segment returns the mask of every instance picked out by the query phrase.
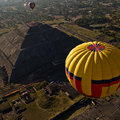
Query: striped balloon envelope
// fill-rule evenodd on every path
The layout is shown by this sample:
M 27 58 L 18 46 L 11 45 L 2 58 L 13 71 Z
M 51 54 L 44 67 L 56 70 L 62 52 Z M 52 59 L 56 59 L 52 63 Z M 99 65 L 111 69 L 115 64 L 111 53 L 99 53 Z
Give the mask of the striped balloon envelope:
M 29 5 L 31 9 L 34 9 L 35 5 L 35 3 L 34 2 L 30 2 Z
M 94 41 L 95 42 L 89 42 L 81 44 L 72 49 L 68 55 L 65 62 L 65 69 L 66 75 L 69 81 L 74 88 L 82 94 L 92 98 L 101 98 L 107 96 L 108 96 L 114 93 L 114 91 L 118 89 L 120 85 L 120 50 L 117 48 L 107 43 Z

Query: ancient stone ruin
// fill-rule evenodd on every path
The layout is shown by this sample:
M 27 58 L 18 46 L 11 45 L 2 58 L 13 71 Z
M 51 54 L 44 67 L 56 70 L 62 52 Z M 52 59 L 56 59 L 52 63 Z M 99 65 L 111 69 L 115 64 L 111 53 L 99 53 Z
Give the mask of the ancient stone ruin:
M 52 64 L 52 65 L 56 66 L 57 64 L 64 63 L 66 57 L 70 50 L 77 45 L 83 42 L 79 40 L 78 39 L 68 35 L 61 31 L 55 28 L 53 28 L 48 25 L 40 23 L 36 23 L 38 24 L 34 26 L 28 24 L 21 26 L 14 30 L 1 36 L 0 39 L 0 66 L 2 67 L 4 66 L 7 72 L 8 76 L 8 81 L 11 82 L 17 82 L 18 80 L 22 82 L 24 82 L 21 78 L 26 75 L 28 75 L 38 69 L 42 69 L 46 70 L 46 66 L 47 67 Z

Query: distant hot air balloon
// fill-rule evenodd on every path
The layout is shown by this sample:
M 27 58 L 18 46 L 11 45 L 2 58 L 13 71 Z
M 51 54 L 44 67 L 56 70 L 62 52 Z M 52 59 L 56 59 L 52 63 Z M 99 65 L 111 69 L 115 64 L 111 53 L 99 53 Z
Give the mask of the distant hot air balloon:
M 71 84 L 76 90 L 80 92 L 80 93 L 92 98 L 100 98 L 111 95 L 112 94 L 120 87 L 120 50 L 117 48 L 107 43 L 94 41 L 95 42 L 89 42 L 78 45 L 78 46 L 71 50 L 69 54 L 66 59 L 65 66 L 66 75 Z
M 34 2 L 30 2 L 29 5 L 31 9 L 34 9 L 35 5 L 35 3 Z
M 24 8 L 26 5 L 26 3 L 24 3 Z

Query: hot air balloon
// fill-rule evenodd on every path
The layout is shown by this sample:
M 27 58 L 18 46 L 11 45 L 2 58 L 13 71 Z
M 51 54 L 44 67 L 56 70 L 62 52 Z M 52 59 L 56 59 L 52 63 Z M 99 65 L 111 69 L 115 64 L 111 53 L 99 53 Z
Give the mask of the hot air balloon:
M 29 5 L 31 9 L 34 9 L 35 5 L 35 3 L 34 2 L 30 2 Z
M 28 4 L 24 3 L 24 7 Z
M 81 44 L 72 49 L 68 55 L 65 62 L 65 69 L 66 75 L 69 81 L 74 88 L 82 94 L 89 97 L 94 98 L 102 98 L 110 95 L 114 93 L 120 86 L 120 50 L 117 48 L 107 43 L 94 41 L 95 42 L 89 42 Z

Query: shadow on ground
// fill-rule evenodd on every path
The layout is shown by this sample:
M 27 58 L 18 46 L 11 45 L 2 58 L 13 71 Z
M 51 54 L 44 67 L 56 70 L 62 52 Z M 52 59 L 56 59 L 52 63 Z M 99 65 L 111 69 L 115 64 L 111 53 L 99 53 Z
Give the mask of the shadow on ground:
M 91 99 L 87 98 L 84 98 L 80 100 L 73 105 L 69 108 L 55 117 L 50 120 L 67 120 L 75 111 L 80 109 L 81 108 L 86 106 L 91 103 Z
M 83 42 L 74 37 L 70 36 L 59 30 L 55 28 L 53 28 L 45 24 L 39 23 L 36 24 L 38 25 L 29 26 L 29 24 L 27 24 L 29 27 L 29 29 L 21 45 L 21 49 L 19 54 L 18 56 L 10 77 L 10 82 L 18 83 L 22 83 L 23 84 L 33 82 L 30 80 L 24 79 L 25 77 L 33 73 L 37 70 L 39 69 L 39 71 L 44 71 L 44 73 L 48 73 L 48 75 L 51 69 L 55 68 L 55 73 L 58 71 L 59 74 L 61 70 L 64 71 L 64 62 L 66 58 L 66 57 L 72 48 L 73 48 L 77 45 L 82 43 Z M 60 64 L 62 64 L 63 67 L 62 67 L 59 69 Z M 62 74 L 64 74 L 63 71 Z

